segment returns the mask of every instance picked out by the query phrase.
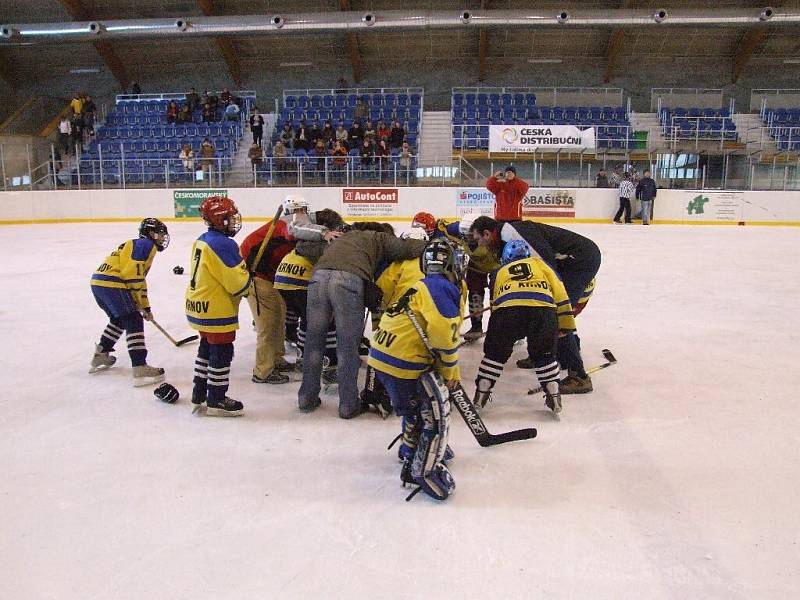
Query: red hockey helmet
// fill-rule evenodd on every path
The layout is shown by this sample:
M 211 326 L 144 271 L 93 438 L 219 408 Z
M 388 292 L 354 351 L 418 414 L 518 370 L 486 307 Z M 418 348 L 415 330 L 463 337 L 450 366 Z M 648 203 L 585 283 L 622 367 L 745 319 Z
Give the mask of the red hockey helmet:
M 208 227 L 220 231 L 230 237 L 234 237 L 241 228 L 241 216 L 235 204 L 230 198 L 222 196 L 210 196 L 204 200 L 199 209 L 202 216 Z
M 425 229 L 426 233 L 430 234 L 436 229 L 436 219 L 432 214 L 422 211 L 415 214 L 412 220 L 412 227 L 421 227 Z

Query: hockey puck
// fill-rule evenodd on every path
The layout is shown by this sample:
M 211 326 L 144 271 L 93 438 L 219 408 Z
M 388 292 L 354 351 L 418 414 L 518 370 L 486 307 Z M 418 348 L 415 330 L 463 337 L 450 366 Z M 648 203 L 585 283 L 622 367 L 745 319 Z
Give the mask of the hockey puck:
M 181 275 L 184 273 L 184 269 L 182 266 L 178 265 L 173 268 L 173 273 L 177 275 Z

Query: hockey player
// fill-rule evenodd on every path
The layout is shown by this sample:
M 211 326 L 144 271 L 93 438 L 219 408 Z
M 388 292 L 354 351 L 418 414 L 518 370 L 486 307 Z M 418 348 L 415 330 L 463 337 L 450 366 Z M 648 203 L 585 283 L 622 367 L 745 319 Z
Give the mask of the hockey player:
M 191 257 L 191 277 L 186 292 L 186 313 L 190 326 L 199 331 L 201 339 L 195 364 L 192 403 L 199 407 L 206 403 L 208 416 L 237 416 L 243 413 L 243 403 L 227 397 L 230 367 L 234 353 L 233 344 L 238 326 L 239 300 L 250 290 L 251 278 L 237 245 L 232 239 L 241 228 L 241 216 L 235 204 L 229 197 L 211 196 L 200 205 L 200 212 L 209 230 L 194 242 Z
M 433 235 L 437 225 L 435 217 L 431 213 L 420 211 L 413 216 L 412 223 L 412 228 L 422 228 L 429 237 Z
M 501 258 L 502 267 L 491 276 L 491 315 L 484 344 L 484 354 L 478 370 L 474 403 L 476 407 L 484 407 L 488 401 L 492 390 L 512 352 L 515 340 L 527 337 L 530 345 L 529 349 L 539 381 L 545 394 L 545 405 L 557 415 L 562 409 L 558 380 L 557 343 L 558 335 L 575 332 L 575 322 L 570 303 L 563 284 L 553 270 L 541 258 L 532 258 L 530 247 L 522 240 L 511 240 L 505 245 Z
M 421 268 L 426 277 L 413 285 L 385 313 L 373 337 L 368 363 L 376 372 L 377 377 L 387 390 L 396 414 L 403 417 L 402 442 L 400 452 L 404 462 L 400 479 L 405 483 L 416 483 L 425 493 L 438 500 L 445 500 L 455 488 L 454 480 L 445 464 L 450 410 L 449 391 L 459 384 L 458 350 L 463 307 L 458 282 L 461 275 L 456 251 L 444 240 L 433 240 L 425 249 L 421 258 Z M 416 326 L 421 327 L 436 356 L 431 355 Z
M 505 243 L 514 239 L 521 240 L 528 244 L 532 250 L 557 272 L 563 283 L 572 306 L 580 312 L 594 289 L 594 279 L 601 262 L 600 250 L 592 240 L 568 230 L 532 221 L 499 222 L 487 217 L 481 217 L 472 224 L 470 232 L 477 244 L 501 251 Z M 584 367 L 580 352 L 579 338 L 574 334 L 559 337 L 559 357 L 562 368 L 568 369 L 568 375 L 561 383 L 561 393 L 567 394 L 592 392 L 592 382 Z M 517 363 L 520 368 L 533 368 L 533 364 L 529 339 L 529 358 Z
M 150 366 L 146 363 L 147 352 L 144 335 L 143 319 L 152 320 L 152 314 L 147 292 L 146 278 L 156 253 L 167 248 L 170 239 L 166 225 L 156 218 L 146 218 L 139 224 L 139 238 L 124 242 L 106 258 L 91 277 L 91 289 L 97 303 L 110 319 L 96 347 L 89 372 L 93 373 L 110 368 L 117 359 L 110 354 L 123 332 L 126 332 L 127 346 L 133 369 L 133 380 L 136 387 L 158 383 L 164 380 L 164 369 Z

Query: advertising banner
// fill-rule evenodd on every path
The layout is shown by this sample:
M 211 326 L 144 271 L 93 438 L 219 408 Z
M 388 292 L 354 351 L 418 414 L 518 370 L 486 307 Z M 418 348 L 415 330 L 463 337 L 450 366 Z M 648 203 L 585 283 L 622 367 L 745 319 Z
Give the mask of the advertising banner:
M 456 188 L 456 213 L 459 218 L 468 213 L 477 213 L 489 216 L 494 216 L 495 195 L 484 188 Z
M 684 219 L 689 221 L 693 220 L 742 221 L 742 211 L 744 199 L 744 192 L 708 192 L 688 191 L 683 193 L 682 207 Z
M 523 217 L 540 218 L 575 218 L 577 189 L 541 189 L 529 188 L 523 200 L 522 212 Z
M 490 125 L 489 130 L 489 152 L 531 152 L 544 150 L 567 149 L 579 151 L 585 149 L 595 149 L 595 128 L 591 127 L 583 130 L 571 125 Z
M 399 193 L 397 188 L 343 188 L 342 193 L 342 199 L 344 206 L 344 217 L 367 218 L 392 217 L 398 214 Z
M 200 218 L 199 207 L 205 199 L 211 196 L 227 196 L 227 190 L 213 189 L 193 189 L 189 190 L 174 190 L 173 195 L 175 218 Z

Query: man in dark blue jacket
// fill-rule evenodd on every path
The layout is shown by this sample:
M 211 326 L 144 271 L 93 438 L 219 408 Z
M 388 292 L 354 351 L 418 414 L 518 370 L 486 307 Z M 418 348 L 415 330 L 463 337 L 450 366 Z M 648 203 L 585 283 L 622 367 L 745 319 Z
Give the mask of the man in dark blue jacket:
M 645 170 L 642 178 L 639 182 L 636 188 L 636 197 L 641 203 L 641 209 L 643 225 L 648 225 L 651 217 L 652 204 L 657 194 L 656 182 L 651 177 L 651 171 Z

